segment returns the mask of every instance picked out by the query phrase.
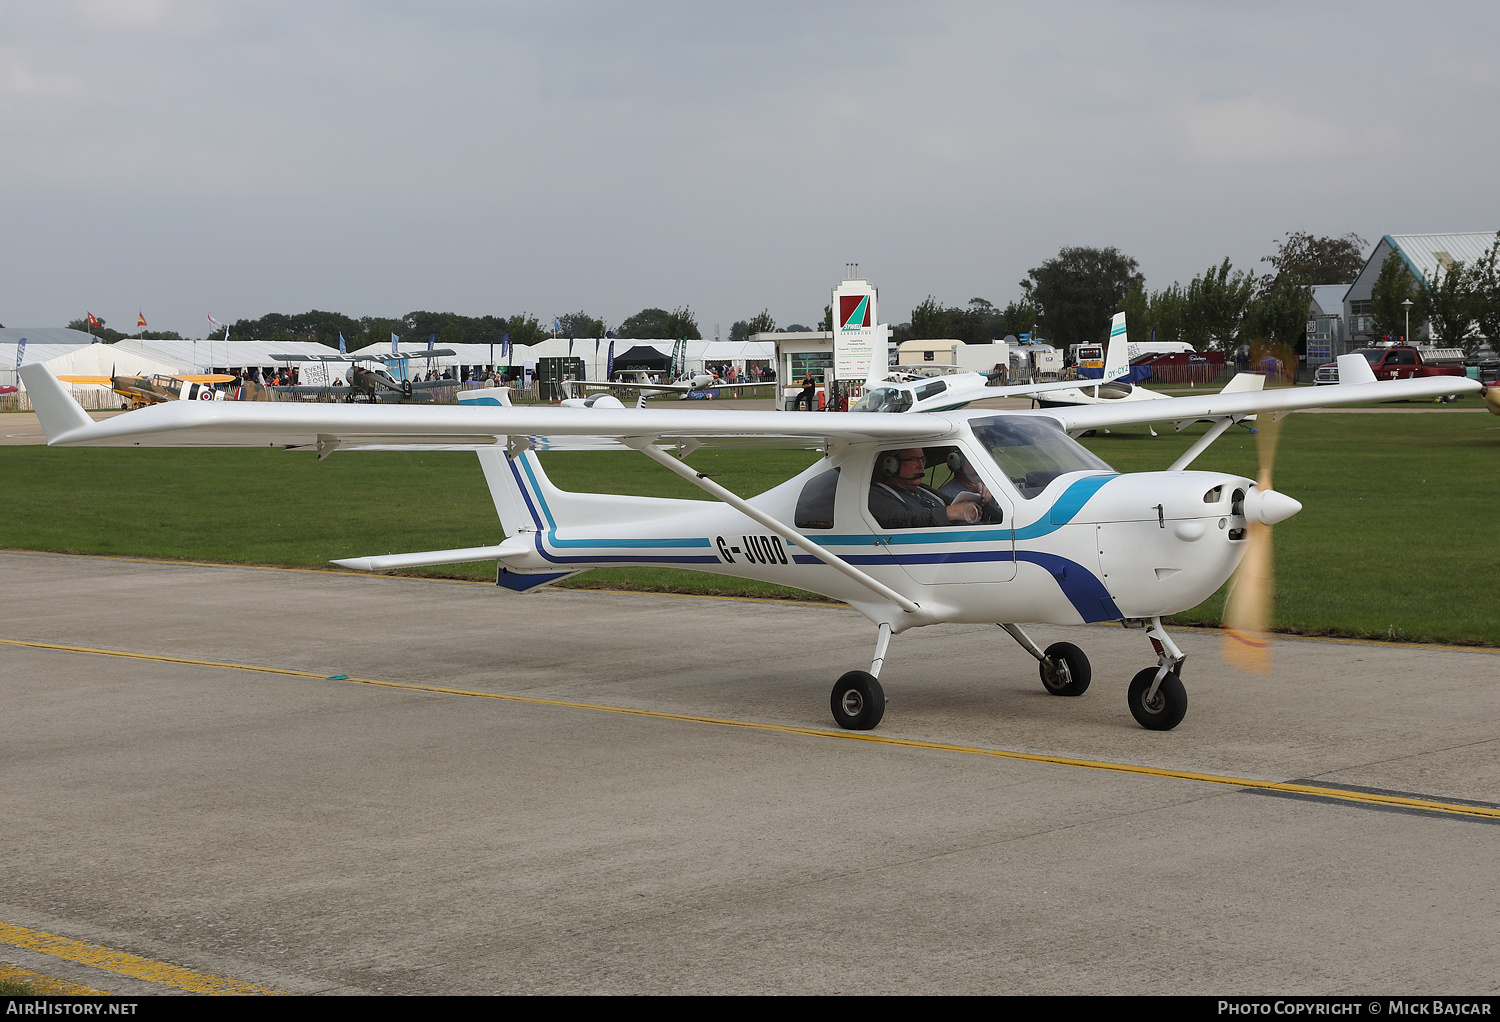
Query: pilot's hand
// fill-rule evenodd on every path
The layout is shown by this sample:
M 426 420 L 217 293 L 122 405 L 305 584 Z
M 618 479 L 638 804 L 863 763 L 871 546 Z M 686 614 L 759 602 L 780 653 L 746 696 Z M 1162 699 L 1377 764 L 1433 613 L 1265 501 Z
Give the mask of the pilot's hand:
M 950 522 L 962 522 L 966 524 L 975 524 L 980 520 L 982 512 L 979 506 L 971 501 L 955 502 L 947 508 L 947 516 Z

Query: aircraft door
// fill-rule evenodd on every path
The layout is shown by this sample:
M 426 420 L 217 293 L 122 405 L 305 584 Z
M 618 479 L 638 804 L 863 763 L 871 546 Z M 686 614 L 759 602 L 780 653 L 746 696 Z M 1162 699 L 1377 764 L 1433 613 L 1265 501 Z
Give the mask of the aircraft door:
M 977 457 L 959 444 L 878 450 L 866 466 L 868 497 L 863 512 L 875 546 L 884 554 L 883 562 L 896 565 L 912 580 L 924 584 L 948 584 L 1006 582 L 1015 578 L 1014 501 L 1009 489 L 992 478 L 990 459 Z

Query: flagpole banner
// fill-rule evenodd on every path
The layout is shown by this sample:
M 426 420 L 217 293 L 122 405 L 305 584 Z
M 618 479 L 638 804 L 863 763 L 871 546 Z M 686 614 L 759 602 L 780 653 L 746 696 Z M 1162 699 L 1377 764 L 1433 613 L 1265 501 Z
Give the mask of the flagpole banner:
M 21 366 L 27 341 L 27 338 L 23 337 L 19 340 L 16 352 L 16 363 L 15 367 L 18 371 Z
M 339 334 L 339 350 L 340 354 L 346 354 L 346 342 L 341 332 Z
M 607 351 L 606 370 L 606 379 L 613 379 L 615 354 L 615 348 L 614 341 L 611 340 Z
M 398 350 L 399 338 L 398 334 L 392 333 L 391 336 L 391 354 L 396 354 Z

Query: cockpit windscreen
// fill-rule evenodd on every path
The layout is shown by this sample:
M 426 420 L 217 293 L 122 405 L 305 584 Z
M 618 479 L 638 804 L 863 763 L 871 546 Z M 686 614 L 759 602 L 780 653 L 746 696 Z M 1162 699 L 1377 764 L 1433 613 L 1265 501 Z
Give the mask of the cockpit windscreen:
M 850 411 L 861 412 L 905 412 L 910 410 L 913 402 L 910 390 L 890 387 L 875 387 L 868 391 L 856 402 L 850 406 Z
M 1029 499 L 1042 492 L 1053 479 L 1065 473 L 1079 471 L 1114 472 L 1110 466 L 1071 438 L 1051 420 L 1039 417 L 997 416 L 970 420 L 970 426 L 976 438 L 1023 497 Z

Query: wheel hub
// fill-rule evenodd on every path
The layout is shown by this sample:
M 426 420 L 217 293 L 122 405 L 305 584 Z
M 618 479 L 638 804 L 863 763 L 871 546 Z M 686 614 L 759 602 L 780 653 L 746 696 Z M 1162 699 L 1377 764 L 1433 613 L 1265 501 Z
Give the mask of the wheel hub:
M 864 706 L 864 698 L 857 689 L 850 689 L 843 694 L 840 703 L 841 707 L 845 713 L 851 717 L 857 716 L 862 710 Z

